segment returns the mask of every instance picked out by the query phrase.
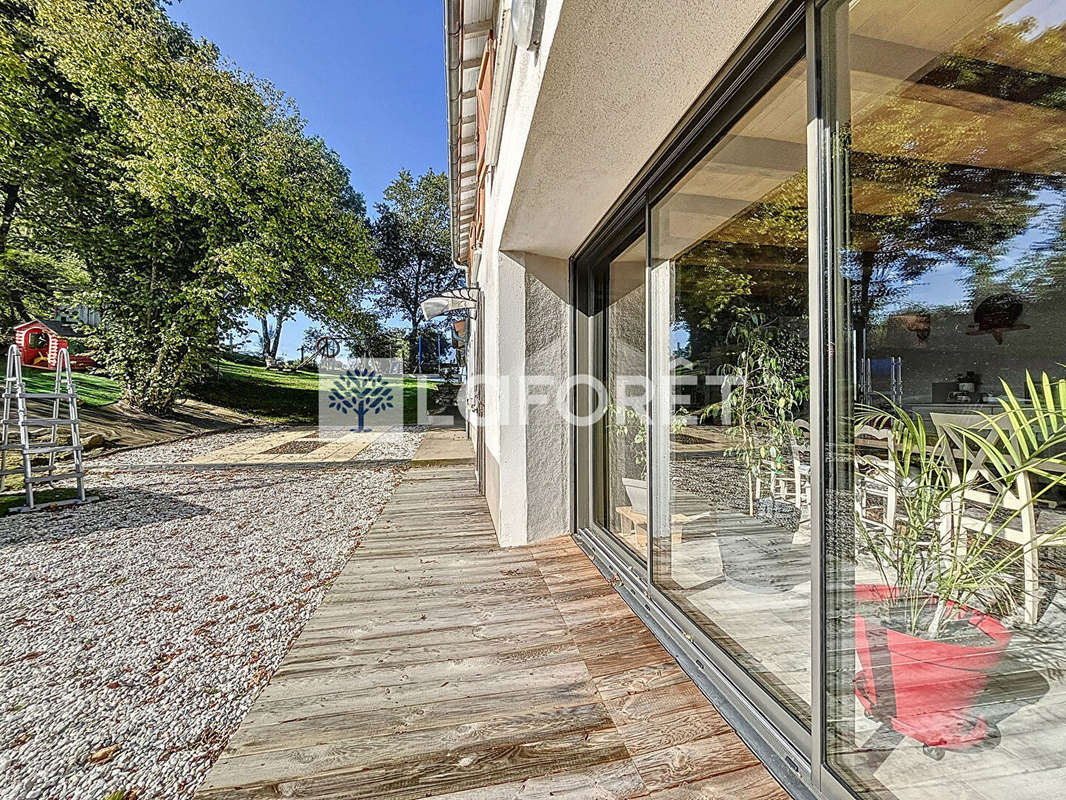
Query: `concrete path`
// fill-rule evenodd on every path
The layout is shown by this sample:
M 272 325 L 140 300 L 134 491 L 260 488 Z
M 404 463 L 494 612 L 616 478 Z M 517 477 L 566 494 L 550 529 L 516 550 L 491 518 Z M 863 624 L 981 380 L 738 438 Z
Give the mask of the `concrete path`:
M 460 465 L 472 465 L 474 461 L 474 451 L 472 442 L 467 436 L 464 429 L 431 429 L 427 431 L 412 461 L 413 467 Z
M 239 466 L 269 464 L 331 465 L 338 466 L 351 462 L 382 434 L 378 432 L 349 433 L 333 438 L 322 438 L 318 429 L 305 427 L 285 430 L 230 445 L 198 456 L 189 460 L 189 464 Z

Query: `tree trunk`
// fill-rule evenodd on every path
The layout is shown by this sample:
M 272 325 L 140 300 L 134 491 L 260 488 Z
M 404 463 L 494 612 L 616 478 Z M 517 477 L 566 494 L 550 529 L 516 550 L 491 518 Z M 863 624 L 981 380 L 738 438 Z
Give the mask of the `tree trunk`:
M 861 263 L 860 287 L 857 313 L 853 315 L 853 320 L 856 352 L 859 363 L 854 366 L 859 371 L 857 377 L 865 390 L 865 366 L 867 354 L 867 331 L 873 303 L 872 296 L 872 287 L 874 271 L 876 264 L 876 253 L 872 251 L 863 251 L 860 258 Z M 862 394 L 862 402 L 870 402 L 870 398 Z
M 19 189 L 17 185 L 4 183 L 2 187 L 4 198 L 0 219 L 0 255 L 6 252 L 7 242 L 12 225 L 18 198 Z M 7 294 L 8 303 L 11 313 L 11 319 L 5 321 L 4 329 L 5 333 L 14 325 L 28 320 L 28 313 L 22 301 L 20 293 L 9 290 Z
M 17 321 L 15 324 L 27 321 L 30 316 L 29 312 L 22 298 L 22 293 L 18 291 L 10 291 L 8 296 L 10 307 L 14 317 Z
M 279 314 L 276 318 L 273 340 L 270 347 L 270 356 L 276 360 L 280 344 L 281 333 L 285 317 L 284 315 Z
M 14 184 L 6 183 L 2 187 L 4 194 L 4 200 L 2 210 L 0 217 L 0 254 L 6 251 L 8 239 L 13 222 L 15 211 L 17 204 L 20 187 Z
M 259 319 L 261 325 L 262 343 L 262 357 L 265 365 L 269 362 L 270 350 L 271 339 L 268 318 L 266 315 L 262 315 Z
M 421 372 L 421 361 L 419 348 L 418 311 L 411 316 L 411 326 L 412 330 L 411 337 L 411 346 L 409 356 L 412 368 L 412 372 Z

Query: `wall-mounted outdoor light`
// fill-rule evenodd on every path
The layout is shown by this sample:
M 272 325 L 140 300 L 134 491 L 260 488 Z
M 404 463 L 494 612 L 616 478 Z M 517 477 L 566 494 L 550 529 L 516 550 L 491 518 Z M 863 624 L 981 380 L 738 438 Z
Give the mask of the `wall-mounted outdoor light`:
M 423 301 L 420 306 L 426 321 L 451 311 L 467 310 L 472 318 L 476 319 L 476 314 L 481 292 L 480 288 L 474 286 L 445 291 L 439 295 Z

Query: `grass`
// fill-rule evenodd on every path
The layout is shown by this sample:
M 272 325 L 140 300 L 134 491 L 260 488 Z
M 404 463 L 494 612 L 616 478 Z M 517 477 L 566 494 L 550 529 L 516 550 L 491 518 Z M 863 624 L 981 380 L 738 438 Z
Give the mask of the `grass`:
M 117 401 L 121 395 L 121 390 L 116 382 L 107 377 L 81 372 L 74 372 L 73 376 L 78 395 L 79 403 L 90 406 L 101 406 Z M 23 376 L 29 393 L 45 393 L 54 391 L 54 370 L 23 367 Z
M 35 505 L 44 505 L 48 503 L 77 498 L 76 488 L 60 488 L 62 489 L 41 490 L 33 492 Z M 8 493 L 0 494 L 0 517 L 8 514 L 12 508 L 25 506 L 25 495 L 21 489 L 16 493 Z M 95 497 L 100 497 L 99 493 L 94 493 Z
M 269 370 L 264 367 L 223 360 L 220 365 L 220 375 L 192 389 L 193 396 L 204 401 L 272 420 L 294 423 L 317 423 L 319 406 L 319 377 L 317 373 Z M 386 380 L 403 380 L 404 424 L 414 424 L 416 420 L 418 379 L 412 378 L 387 377 Z
M 293 372 L 269 370 L 262 366 L 223 360 L 220 364 L 220 375 L 191 389 L 192 396 L 211 403 L 274 421 L 296 423 L 314 423 L 318 417 L 318 374 L 313 372 Z M 109 378 L 75 371 L 74 378 L 80 404 L 91 406 L 101 406 L 117 401 L 122 394 L 119 385 Z M 54 386 L 54 371 L 24 367 L 23 374 L 29 392 L 51 392 Z M 407 425 L 416 422 L 418 379 L 386 377 L 387 380 L 403 380 L 404 420 Z

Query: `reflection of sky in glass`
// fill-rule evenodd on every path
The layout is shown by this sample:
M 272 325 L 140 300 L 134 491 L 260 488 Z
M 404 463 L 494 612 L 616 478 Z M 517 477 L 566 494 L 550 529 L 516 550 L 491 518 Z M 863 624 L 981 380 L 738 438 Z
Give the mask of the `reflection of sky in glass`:
M 676 353 L 680 348 L 684 348 L 688 346 L 690 340 L 690 336 L 687 327 L 675 325 L 671 332 L 670 344 L 672 353 Z
M 921 279 L 912 283 L 906 294 L 884 309 L 884 313 L 889 314 L 901 311 L 913 306 L 945 306 L 958 305 L 969 302 L 968 285 L 972 277 L 972 271 L 967 263 L 944 262 L 923 275 Z M 1040 210 L 1033 218 L 1025 231 L 1006 242 L 1003 252 L 996 260 L 995 267 L 999 269 L 1009 269 L 1017 266 L 1026 260 L 1039 256 L 1062 223 L 1066 198 L 1057 190 L 1045 189 L 1035 193 Z
M 1016 22 L 1028 17 L 1035 18 L 1042 28 L 1055 27 L 1063 23 L 1063 15 L 1060 0 L 1017 0 L 1007 5 L 1003 12 L 1003 21 L 1008 22 Z M 1042 31 L 1038 29 L 1031 34 L 1035 39 Z
M 945 260 L 908 285 L 907 289 L 875 311 L 875 316 L 883 317 L 915 307 L 959 307 L 971 305 L 970 290 L 973 274 L 970 263 Z M 1066 193 L 1052 189 L 1044 189 L 1037 192 L 1035 198 L 1040 209 L 1025 231 L 1005 243 L 996 258 L 994 269 L 1010 270 L 1028 261 L 1035 261 L 1052 238 L 1056 236 L 1066 214 Z M 1004 4 L 1000 17 L 1004 23 L 1013 23 L 1032 17 L 1038 24 L 1028 37 L 1037 39 L 1046 29 L 1062 26 L 1066 20 L 1063 10 L 1063 0 L 1016 0 Z M 675 353 L 689 346 L 691 338 L 686 325 L 678 320 L 671 329 L 670 350 Z M 1014 286 L 1015 291 L 1025 288 Z

